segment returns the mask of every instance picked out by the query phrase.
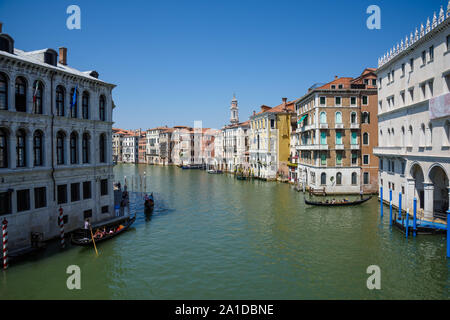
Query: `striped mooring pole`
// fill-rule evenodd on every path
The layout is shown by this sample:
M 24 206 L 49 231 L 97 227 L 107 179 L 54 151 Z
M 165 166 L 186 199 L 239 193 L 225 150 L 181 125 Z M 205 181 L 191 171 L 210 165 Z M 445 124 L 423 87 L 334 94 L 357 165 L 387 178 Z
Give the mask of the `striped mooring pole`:
M 389 197 L 390 213 L 390 218 L 392 221 L 392 213 L 393 209 L 392 204 L 392 189 L 390 189 L 389 192 Z
M 61 206 L 59 209 L 59 221 L 60 231 L 60 235 L 61 241 L 60 239 L 61 247 L 63 248 L 65 247 L 64 230 L 63 210 Z
M 450 258 L 450 208 L 447 212 L 447 258 Z
M 380 213 L 382 219 L 383 216 L 383 187 L 381 187 L 380 190 Z
M 5 217 L 2 223 L 2 228 L 3 256 L 3 268 L 5 271 L 8 267 L 8 239 L 7 226 L 8 222 L 7 221 Z
M 414 198 L 413 207 L 413 234 L 414 238 L 416 236 L 417 222 L 417 198 Z
M 405 229 L 406 238 L 408 238 L 408 233 L 409 233 L 408 229 L 409 225 L 409 209 L 408 209 L 406 214 Z

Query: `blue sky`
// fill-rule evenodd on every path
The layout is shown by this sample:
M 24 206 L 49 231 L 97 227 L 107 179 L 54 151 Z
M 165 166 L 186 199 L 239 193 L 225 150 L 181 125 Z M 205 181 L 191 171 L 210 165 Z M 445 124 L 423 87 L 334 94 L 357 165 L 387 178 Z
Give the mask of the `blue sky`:
M 331 81 L 334 76 L 358 76 L 365 67 L 376 67 L 378 57 L 410 33 L 443 5 L 447 9 L 447 0 L 389 0 L 381 1 L 351 0 L 307 1 L 221 0 L 165 1 L 41 0 L 37 1 L 11 0 L 0 0 L 0 19 L 4 24 L 3 31 L 14 38 L 16 47 L 23 50 L 35 50 L 47 47 L 56 49 L 61 46 L 68 46 L 68 64 L 80 70 L 97 70 L 103 80 L 117 84 L 112 94 L 117 107 L 114 112 L 115 127 L 127 128 L 149 128 L 161 125 L 193 125 L 193 120 L 202 120 L 204 127 L 219 128 L 229 122 L 229 105 L 234 91 L 239 101 L 241 122 L 247 120 L 249 115 L 262 104 L 276 106 L 284 96 L 291 100 L 302 96 L 313 83 Z M 81 9 L 81 30 L 67 30 L 66 25 L 66 7 L 76 3 Z M 371 3 L 381 7 L 381 30 L 368 30 L 366 9 Z

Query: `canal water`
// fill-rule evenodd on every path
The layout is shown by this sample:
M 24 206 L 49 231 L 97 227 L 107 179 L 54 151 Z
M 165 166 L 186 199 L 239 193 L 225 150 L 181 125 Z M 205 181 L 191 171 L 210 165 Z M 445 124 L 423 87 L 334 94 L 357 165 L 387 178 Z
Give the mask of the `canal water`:
M 448 299 L 450 284 L 449 272 L 450 262 L 445 256 L 446 245 L 445 236 L 423 236 L 407 239 L 396 229 L 390 229 L 388 220 L 389 208 L 385 208 L 385 218 L 380 220 L 380 206 L 375 198 L 360 206 L 352 208 L 325 208 L 305 206 L 303 194 L 295 191 L 290 185 L 272 182 L 235 180 L 232 175 L 212 175 L 200 170 L 182 170 L 176 167 L 163 167 L 140 165 L 117 165 L 114 170 L 117 181 L 130 180 L 132 175 L 146 175 L 147 190 L 154 192 L 156 202 L 154 214 L 150 217 L 145 216 L 141 199 L 136 208 L 137 220 L 129 231 L 116 238 L 98 245 L 99 256 L 95 256 L 95 249 L 71 246 L 61 251 L 55 242 L 39 257 L 14 264 L 5 272 L 0 272 L 0 299 Z M 81 270 L 81 290 L 68 290 L 66 268 L 70 265 L 78 265 Z M 366 269 L 372 265 L 380 266 L 381 273 L 381 290 L 368 290 L 366 283 L 368 276 Z

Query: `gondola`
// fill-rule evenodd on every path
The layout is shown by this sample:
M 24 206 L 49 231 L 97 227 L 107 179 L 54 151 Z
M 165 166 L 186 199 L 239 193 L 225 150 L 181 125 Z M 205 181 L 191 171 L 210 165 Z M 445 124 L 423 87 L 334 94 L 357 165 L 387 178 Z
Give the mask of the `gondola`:
M 154 200 L 153 193 L 151 193 L 148 199 L 145 200 L 144 203 L 145 212 L 149 212 L 153 211 L 154 207 Z
M 128 229 L 134 222 L 136 218 L 135 216 L 132 217 L 128 216 L 125 217 L 119 217 L 106 221 L 101 222 L 92 226 L 92 231 L 94 234 L 97 229 L 103 230 L 104 227 L 107 230 L 114 230 L 114 232 L 110 234 L 107 234 L 100 238 L 95 238 L 95 244 L 110 239 L 122 233 Z M 91 230 L 87 229 L 80 228 L 72 232 L 71 239 L 72 244 L 82 246 L 88 246 L 92 244 Z
M 333 203 L 329 202 L 318 202 L 310 201 L 304 198 L 305 204 L 309 205 L 320 206 L 331 206 L 329 207 L 338 206 L 347 206 L 358 205 L 363 203 L 371 199 L 372 197 L 373 196 L 369 196 L 368 198 L 363 199 L 354 201 L 340 202 Z

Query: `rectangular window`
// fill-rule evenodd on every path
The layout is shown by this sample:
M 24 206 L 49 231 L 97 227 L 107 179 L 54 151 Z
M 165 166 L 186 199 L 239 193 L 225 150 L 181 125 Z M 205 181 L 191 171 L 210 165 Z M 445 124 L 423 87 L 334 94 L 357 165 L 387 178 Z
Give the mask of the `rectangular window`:
M 36 188 L 34 189 L 35 207 L 36 209 L 46 207 L 46 187 L 39 187 L 41 188 Z
M 321 154 L 321 165 L 325 165 L 327 164 L 326 157 L 326 153 L 324 152 L 322 153 Z
M 367 105 L 368 103 L 368 96 L 362 96 L 362 105 Z
M 403 63 L 401 67 L 402 75 L 403 78 L 405 75 L 405 63 Z
M 356 97 L 350 97 L 350 105 L 352 106 L 356 106 Z
M 326 104 L 326 97 L 320 97 L 320 104 L 321 106 L 325 106 Z
M 365 185 L 369 184 L 369 174 L 368 172 L 364 172 L 363 175 L 363 182 Z
M 447 45 L 446 48 L 447 46 L 447 51 L 450 51 L 450 35 L 448 35 L 446 39 L 446 43 Z
M 379 168 L 382 172 L 383 170 L 383 164 L 384 162 L 382 158 L 380 158 L 379 161 Z
M 353 151 L 352 152 L 351 156 L 352 158 L 352 165 L 357 165 L 358 161 L 357 160 L 357 152 Z
M 326 139 L 326 131 L 321 131 L 320 143 L 321 145 L 325 145 L 327 144 Z
M 27 190 L 18 190 L 17 193 L 17 211 L 20 212 L 30 210 L 30 194 L 29 189 L 25 189 Z
M 101 192 L 101 196 L 107 195 L 108 193 L 108 180 L 106 179 L 102 179 L 100 182 Z
M 270 120 L 271 125 L 271 129 L 275 129 L 275 120 L 273 119 Z
M 80 183 L 72 183 L 71 186 L 71 202 L 79 201 L 80 199 Z
M 364 165 L 368 165 L 369 163 L 369 155 L 363 155 L 363 163 Z
M 377 85 L 376 82 L 377 80 L 376 79 L 372 79 L 372 86 L 376 86 Z
M 102 206 L 101 211 L 102 214 L 110 212 L 109 211 L 109 207 L 107 206 Z
M 414 60 L 412 57 L 410 60 L 410 72 L 413 72 L 414 70 Z
M 337 88 L 336 87 L 335 85 L 331 85 L 331 89 L 333 90 Z
M 430 61 L 428 62 L 432 62 L 434 59 L 434 46 L 431 46 L 429 49 L 429 59 Z
M 340 106 L 341 104 L 341 97 L 335 97 L 335 105 Z
M 343 89 L 343 85 L 341 84 L 339 84 L 338 87 L 338 89 Z
M 83 183 L 83 199 L 91 199 L 91 181 L 86 181 L 84 182 Z
M 342 143 L 342 132 L 340 131 L 336 131 L 336 143 L 337 145 L 341 145 Z
M 337 151 L 336 154 L 336 165 L 342 165 L 342 153 L 339 151 Z
M 0 192 L 0 215 L 12 214 L 11 213 L 11 193 L 9 192 Z
M 426 63 L 426 51 L 422 51 L 422 65 L 425 65 Z
M 62 204 L 67 203 L 67 185 L 58 185 L 57 188 L 57 192 L 58 204 Z
M 85 210 L 83 213 L 83 218 L 86 219 L 91 218 L 92 216 L 92 211 L 90 208 L 89 210 Z

